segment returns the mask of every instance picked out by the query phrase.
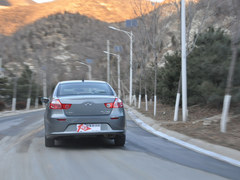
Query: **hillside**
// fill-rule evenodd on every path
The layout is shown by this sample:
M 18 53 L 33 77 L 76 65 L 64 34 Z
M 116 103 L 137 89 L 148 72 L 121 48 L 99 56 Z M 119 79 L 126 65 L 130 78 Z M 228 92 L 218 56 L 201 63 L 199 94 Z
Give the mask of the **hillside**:
M 87 0 L 89 1 L 81 0 L 56 0 L 52 2 L 39 4 L 33 2 L 29 0 L 12 0 L 4 1 L 2 0 L 0 4 L 5 5 L 6 6 L 0 6 L 0 34 L 9 35 L 17 31 L 21 27 L 34 22 L 39 19 L 58 13 L 63 13 L 66 11 L 72 13 L 77 13 L 106 22 L 119 22 L 134 18 L 137 16 L 133 12 L 131 4 L 132 4 L 132 0 Z M 148 8 L 149 12 L 152 9 Z
M 20 75 L 25 65 L 28 65 L 36 74 L 41 75 L 41 70 L 44 69 L 47 71 L 47 77 L 49 81 L 49 84 L 55 84 L 58 80 L 77 79 L 82 78 L 87 73 L 88 69 L 84 66 L 78 63 L 78 61 L 85 62 L 86 59 L 93 59 L 92 69 L 93 69 L 92 75 L 94 79 L 106 79 L 105 69 L 106 67 L 106 55 L 102 52 L 106 50 L 106 42 L 108 38 L 111 42 L 111 52 L 115 44 L 123 46 L 124 54 L 122 54 L 122 62 L 121 66 L 125 69 L 129 65 L 128 46 L 125 45 L 129 38 L 122 34 L 114 31 L 108 28 L 109 24 L 92 18 L 78 14 L 64 13 L 59 13 L 37 21 L 30 25 L 24 27 L 11 36 L 6 36 L 0 39 L 0 53 L 3 60 L 3 64 L 6 69 L 6 75 L 11 76 L 11 72 L 15 75 Z M 113 71 L 115 71 L 116 61 L 112 60 L 112 65 Z
M 48 72 L 49 87 L 59 80 L 74 79 L 78 79 L 89 70 L 85 67 L 80 68 L 78 61 L 84 61 L 89 58 L 93 59 L 92 76 L 95 79 L 99 79 L 106 80 L 106 56 L 103 52 L 106 48 L 106 41 L 110 39 L 111 53 L 115 45 L 124 47 L 121 56 L 122 61 L 121 64 L 122 72 L 126 71 L 128 73 L 121 73 L 122 78 L 126 86 L 129 76 L 127 69 L 129 69 L 129 38 L 122 33 L 109 29 L 108 26 L 112 25 L 128 31 L 132 30 L 134 35 L 133 54 L 134 61 L 133 65 L 134 71 L 138 76 L 140 66 L 140 55 L 142 43 L 141 41 L 142 37 L 141 30 L 142 27 L 141 20 L 138 21 L 139 27 L 130 28 L 126 28 L 124 22 L 110 23 L 105 22 L 76 13 L 63 12 L 45 17 L 24 26 L 10 36 L 0 36 L 0 54 L 3 62 L 3 66 L 6 70 L 5 74 L 11 77 L 20 75 L 24 67 L 23 65 L 28 65 L 36 74 L 42 74 L 42 69 Z M 230 13 L 227 9 L 227 0 L 222 0 L 221 4 L 213 4 L 207 9 L 208 0 L 201 0 L 200 3 L 193 4 L 191 10 L 192 20 L 188 29 L 190 42 L 194 35 L 210 26 L 220 27 L 228 31 L 229 25 L 231 21 Z M 175 51 L 180 48 L 179 18 L 179 14 L 177 14 L 175 5 L 171 3 L 167 4 L 165 3 L 158 9 L 162 14 L 159 25 L 159 33 L 154 40 L 162 40 L 162 49 L 158 57 L 158 66 L 164 65 L 164 56 Z M 154 59 L 151 46 L 146 44 L 145 49 L 148 50 L 147 64 L 150 68 Z M 116 61 L 111 61 L 113 70 L 111 77 L 116 78 Z M 152 20 L 155 10 L 146 16 L 148 20 Z M 137 83 L 137 75 L 133 82 Z M 19 24 L 21 25 L 21 21 L 14 21 Z M 63 0 L 58 2 L 65 2 Z M 203 16 L 205 18 L 203 23 Z

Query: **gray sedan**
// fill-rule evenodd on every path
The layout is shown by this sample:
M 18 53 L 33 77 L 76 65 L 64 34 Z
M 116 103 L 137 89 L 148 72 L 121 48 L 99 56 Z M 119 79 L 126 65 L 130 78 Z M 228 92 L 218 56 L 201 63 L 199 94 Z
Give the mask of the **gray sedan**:
M 115 145 L 120 146 L 124 146 L 126 137 L 125 136 L 125 114 L 122 101 L 117 96 L 112 87 L 107 83 L 103 81 L 64 81 L 58 83 L 51 98 L 43 98 L 43 102 L 46 103 L 46 109 L 44 117 L 45 135 L 45 146 L 48 147 L 54 146 L 54 140 L 61 137 L 86 136 L 103 136 L 107 138 L 114 139 Z

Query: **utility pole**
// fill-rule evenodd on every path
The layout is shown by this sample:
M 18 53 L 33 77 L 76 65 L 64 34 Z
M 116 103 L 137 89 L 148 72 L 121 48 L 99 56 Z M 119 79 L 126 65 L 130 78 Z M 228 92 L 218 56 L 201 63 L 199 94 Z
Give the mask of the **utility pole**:
M 121 87 L 120 83 L 121 85 L 120 72 L 120 64 L 121 58 L 119 54 L 116 54 L 105 51 L 103 51 L 104 53 L 113 55 L 117 57 L 118 63 L 118 68 L 117 66 L 118 72 L 118 96 L 120 99 L 121 95 Z
M 188 113 L 187 110 L 187 72 L 186 65 L 187 67 L 186 58 L 186 25 L 185 8 L 185 0 L 181 0 L 181 64 L 182 82 L 182 118 L 185 123 L 187 120 Z
M 130 86 L 129 84 L 130 90 L 130 97 L 129 95 L 130 106 L 132 103 L 132 60 L 133 62 L 132 55 L 132 51 L 133 47 L 132 49 L 133 41 L 133 35 L 131 30 L 130 34 L 129 38 L 130 36 Z
M 120 87 L 121 89 L 120 84 L 120 55 L 118 55 L 118 97 L 121 98 L 121 90 Z
M 108 39 L 107 41 L 107 81 L 110 85 L 110 53 L 109 55 L 110 49 L 110 44 Z

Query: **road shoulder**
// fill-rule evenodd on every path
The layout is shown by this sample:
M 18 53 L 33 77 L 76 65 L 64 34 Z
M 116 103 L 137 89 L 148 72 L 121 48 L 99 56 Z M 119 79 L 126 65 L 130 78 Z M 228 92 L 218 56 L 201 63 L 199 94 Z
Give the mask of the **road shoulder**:
M 21 114 L 32 112 L 37 112 L 38 111 L 45 110 L 45 108 L 39 108 L 37 109 L 23 110 L 9 111 L 4 111 L 0 112 L 0 117 L 5 117 L 12 116 L 16 115 Z
M 161 137 L 169 140 L 170 141 L 195 151 L 212 157 L 229 163 L 240 167 L 240 151 L 235 150 L 230 148 L 217 145 L 206 142 L 202 140 L 196 139 L 193 138 L 179 133 L 174 131 L 169 130 L 160 126 L 155 124 L 153 119 L 145 116 L 143 114 L 132 108 L 127 105 L 125 105 L 125 107 L 128 113 L 132 119 L 134 121 L 142 128 L 148 131 L 149 132 Z

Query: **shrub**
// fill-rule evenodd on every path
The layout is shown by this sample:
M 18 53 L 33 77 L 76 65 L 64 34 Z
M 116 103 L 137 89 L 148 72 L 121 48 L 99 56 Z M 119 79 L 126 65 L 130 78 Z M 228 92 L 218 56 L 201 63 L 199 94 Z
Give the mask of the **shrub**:
M 26 107 L 26 102 L 22 101 L 16 103 L 16 109 L 18 110 L 27 108 Z
M 229 37 L 223 31 L 219 29 L 215 30 L 213 28 L 209 28 L 203 33 L 199 35 L 196 42 L 196 46 L 187 58 L 187 70 L 188 103 L 189 105 L 200 104 L 205 104 L 212 105 L 216 107 L 221 107 L 225 90 L 228 72 L 229 64 L 231 60 L 231 42 Z M 164 67 L 160 68 L 158 75 L 158 95 L 163 103 L 174 104 L 181 70 L 181 57 L 180 53 L 176 52 L 175 54 L 166 56 L 166 62 Z M 234 103 L 239 102 L 239 88 L 235 89 L 240 86 L 240 82 L 239 78 L 240 72 L 240 64 L 239 59 L 236 64 L 235 72 L 235 76 L 233 81 L 233 94 L 236 94 Z
M 0 111 L 4 110 L 5 108 L 5 103 L 1 101 L 0 102 Z

